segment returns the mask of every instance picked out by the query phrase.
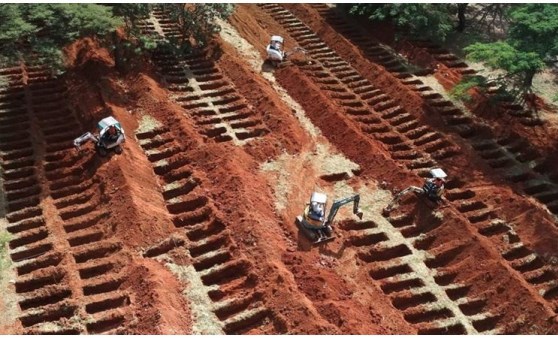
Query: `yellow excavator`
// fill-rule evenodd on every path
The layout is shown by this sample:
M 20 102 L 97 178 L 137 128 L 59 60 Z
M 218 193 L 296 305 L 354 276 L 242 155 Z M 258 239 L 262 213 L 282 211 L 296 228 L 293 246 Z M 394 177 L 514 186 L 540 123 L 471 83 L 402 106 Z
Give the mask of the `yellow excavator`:
M 334 201 L 331 207 L 327 218 L 325 217 L 327 200 L 327 195 L 317 192 L 313 192 L 311 196 L 310 201 L 306 206 L 302 215 L 297 216 L 296 222 L 302 232 L 315 244 L 326 242 L 334 239 L 332 225 L 335 217 L 340 207 L 349 203 L 354 202 L 353 209 L 353 213 L 362 219 L 363 213 L 359 208 L 360 195 L 355 195 Z

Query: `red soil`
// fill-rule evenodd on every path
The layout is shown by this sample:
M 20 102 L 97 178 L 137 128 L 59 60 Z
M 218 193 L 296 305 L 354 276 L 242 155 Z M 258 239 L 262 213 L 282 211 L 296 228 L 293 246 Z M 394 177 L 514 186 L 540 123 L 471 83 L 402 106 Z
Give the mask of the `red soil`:
M 67 48 L 71 70 L 63 79 L 68 89 L 65 100 L 81 130 L 90 130 L 98 120 L 110 114 L 121 122 L 128 135 L 123 154 L 102 158 L 95 156 L 91 144 L 78 154 L 70 147 L 61 151 L 48 151 L 40 114 L 30 116 L 36 135 L 31 142 L 36 153 L 42 212 L 54 252 L 62 257 L 60 264 L 17 276 L 20 290 L 29 275 L 37 280 L 61 270 L 60 284 L 72 292 L 63 300 L 76 307 L 77 333 L 184 334 L 198 333 L 192 303 L 202 301 L 185 297 L 185 291 L 200 287 L 176 276 L 165 265 L 166 261 L 189 269 L 196 275 L 216 320 L 225 333 L 262 334 L 397 334 L 487 332 L 494 330 L 507 334 L 556 332 L 556 290 L 551 282 L 558 272 L 551 259 L 558 257 L 556 220 L 541 202 L 527 195 L 521 182 L 504 180 L 470 144 L 446 125 L 435 108 L 394 74 L 370 60 L 360 48 L 338 33 L 312 5 L 284 5 L 368 82 L 394 100 L 408 117 L 459 150 L 450 157 L 438 157 L 414 139 L 370 105 L 365 107 L 419 157 L 426 158 L 445 168 L 450 174 L 447 205 L 434 212 L 421 200 L 411 197 L 401 202 L 401 207 L 389 217 L 366 222 L 344 221 L 335 226 L 336 240 L 318 248 L 312 247 L 293 222 L 308 198 L 308 192 L 318 187 L 332 193 L 336 182 L 318 178 L 321 164 L 303 158 L 325 142 L 361 167 L 353 178 L 339 180 L 359 192 L 385 184 L 395 190 L 423 182 L 415 162 L 398 159 L 391 140 L 370 129 L 377 126 L 348 114 L 349 108 L 334 94 L 353 91 L 327 62 L 299 63 L 273 71 L 278 82 L 300 105 L 322 135 L 312 139 L 269 83 L 228 44 L 218 38 L 206 56 L 231 91 L 241 97 L 249 108 L 251 121 L 261 122 L 267 130 L 242 145 L 216 141 L 204 129 L 195 109 L 184 108 L 172 97 L 190 94 L 174 90 L 162 74 L 144 64 L 145 69 L 122 76 L 116 72 L 111 55 L 90 38 L 80 41 Z M 239 5 L 229 21 L 244 39 L 262 51 L 271 33 L 284 35 L 290 47 L 298 42 L 266 9 L 253 5 Z M 74 195 L 93 196 L 66 208 L 59 207 L 51 171 L 92 185 Z M 68 231 L 68 213 L 86 217 L 97 212 L 109 213 L 94 224 L 102 239 L 76 246 L 76 232 Z M 550 147 L 540 134 L 513 124 L 511 129 L 545 155 Z M 23 308 L 16 333 L 46 333 Z M 196 184 L 188 192 L 174 195 L 169 182 L 180 173 Z M 261 171 L 262 164 L 288 154 L 294 158 L 276 173 Z M 478 132 L 485 139 L 500 136 L 505 123 L 493 118 L 494 123 Z M 339 81 L 327 88 L 319 82 L 312 65 L 322 67 Z M 455 81 L 452 69 L 436 64 L 436 76 L 444 87 Z M 402 54 L 424 66 L 432 66 L 427 52 L 408 49 Z M 154 133 L 137 131 L 145 114 L 161 123 Z M 89 279 L 101 266 L 89 271 L 79 259 L 97 263 L 106 258 L 111 268 Z M 275 208 L 278 185 L 286 180 L 291 187 L 286 192 L 284 209 Z M 72 316 L 62 311 L 58 325 L 74 330 Z M 62 170 L 46 170 L 47 157 L 57 155 Z M 389 41 L 390 29 L 378 30 L 376 39 Z M 36 296 L 52 295 L 52 289 L 39 287 Z M 179 149 L 169 156 L 153 152 Z M 506 224 L 496 227 L 491 221 L 499 218 Z M 367 102 L 358 97 L 348 104 Z M 93 259 L 99 248 L 109 248 Z M 531 263 L 521 259 L 535 255 Z M 486 209 L 490 216 L 476 214 Z M 163 146 L 155 145 L 166 136 Z M 84 246 L 93 250 L 84 255 Z

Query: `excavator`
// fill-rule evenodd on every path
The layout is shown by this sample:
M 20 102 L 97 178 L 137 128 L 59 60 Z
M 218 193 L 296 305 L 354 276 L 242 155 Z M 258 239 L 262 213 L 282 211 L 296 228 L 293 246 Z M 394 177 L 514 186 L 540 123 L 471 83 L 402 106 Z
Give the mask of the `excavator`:
M 302 232 L 315 244 L 317 244 L 333 240 L 333 229 L 332 225 L 335 217 L 340 207 L 349 203 L 354 202 L 353 209 L 353 213 L 362 220 L 363 213 L 359 208 L 360 195 L 355 195 L 334 201 L 331 207 L 327 218 L 325 217 L 327 200 L 327 195 L 319 192 L 313 192 L 311 196 L 310 201 L 306 206 L 302 215 L 297 216 L 296 222 Z
M 283 45 L 284 41 L 283 37 L 277 35 L 273 35 L 270 39 L 270 43 L 266 46 L 267 56 L 268 54 L 267 60 L 275 67 L 277 67 L 285 65 L 285 62 L 289 56 L 299 52 L 305 54 L 306 50 L 300 47 L 296 47 L 292 50 L 288 52 L 283 51 Z
M 427 178 L 422 188 L 415 186 L 410 186 L 396 194 L 392 200 L 387 207 L 383 209 L 383 214 L 386 215 L 390 213 L 393 209 L 397 202 L 403 197 L 409 193 L 412 192 L 420 196 L 424 196 L 428 198 L 428 200 L 437 204 L 444 200 L 443 194 L 445 189 L 444 186 L 447 175 L 441 168 L 436 168 L 429 171 L 432 178 Z
M 113 117 L 109 116 L 101 120 L 97 125 L 100 134 L 95 135 L 90 132 L 87 132 L 74 140 L 74 145 L 78 151 L 80 150 L 83 143 L 90 141 L 95 142 L 95 148 L 97 153 L 101 156 L 107 156 L 110 151 L 113 151 L 118 154 L 121 154 L 123 150 L 121 144 L 125 142 L 125 133 L 120 123 Z

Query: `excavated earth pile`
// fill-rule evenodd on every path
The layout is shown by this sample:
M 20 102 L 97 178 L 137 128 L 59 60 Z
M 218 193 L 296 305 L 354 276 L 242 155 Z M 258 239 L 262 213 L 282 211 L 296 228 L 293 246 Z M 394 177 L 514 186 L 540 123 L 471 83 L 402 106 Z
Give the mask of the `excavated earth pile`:
M 185 57 L 160 44 L 139 72 L 119 76 L 108 52 L 89 39 L 78 41 L 66 50 L 72 66 L 65 76 L 55 77 L 47 65 L 5 67 L 0 70 L 0 203 L 1 229 L 9 234 L 8 257 L 11 264 L 2 271 L 1 285 L 7 285 L 1 305 L 0 332 L 52 334 L 539 334 L 558 332 L 558 172 L 555 167 L 557 127 L 521 113 L 509 114 L 501 120 L 451 101 L 444 89 L 454 85 L 460 76 L 475 72 L 453 55 L 423 40 L 390 45 L 384 29 L 370 30 L 325 5 L 278 4 L 238 5 L 210 47 Z M 294 224 L 313 190 L 326 193 L 331 200 L 359 193 L 364 216 L 360 221 L 347 208 L 340 210 L 334 225 L 334 241 L 313 247 Z M 122 155 L 97 156 L 91 143 L 78 152 L 71 141 L 110 114 L 123 124 L 127 137 Z M 436 166 L 449 173 L 445 205 L 435 208 L 416 196 L 406 198 L 388 215 L 381 213 L 396 191 L 421 183 Z M 274 68 L 264 62 L 265 50 L 270 35 L 284 36 L 287 47 L 302 46 L 307 53 L 294 56 L 287 66 Z M 137 23 L 143 32 L 162 42 L 181 33 L 162 9 Z M 422 60 L 440 64 L 432 77 L 411 72 L 419 54 Z M 502 103 L 508 112 L 519 108 Z

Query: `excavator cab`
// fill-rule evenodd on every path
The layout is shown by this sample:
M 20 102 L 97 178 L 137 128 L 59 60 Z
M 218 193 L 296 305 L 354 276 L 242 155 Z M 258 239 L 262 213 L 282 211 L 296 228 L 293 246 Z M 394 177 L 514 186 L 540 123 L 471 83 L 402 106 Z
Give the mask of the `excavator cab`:
M 266 46 L 267 57 L 267 61 L 271 63 L 275 67 L 283 66 L 288 63 L 286 58 L 296 53 L 301 53 L 306 54 L 306 50 L 300 47 L 296 47 L 288 52 L 284 50 L 284 38 L 278 35 L 273 35 L 270 39 L 270 43 Z
M 100 156 L 106 156 L 111 150 L 118 154 L 122 153 L 122 149 L 121 144 L 125 142 L 125 133 L 120 123 L 113 117 L 109 116 L 98 122 L 97 127 L 99 130 L 99 135 L 95 135 L 90 132 L 87 132 L 74 140 L 74 145 L 78 151 L 81 149 L 81 145 L 86 142 L 91 141 L 95 142 L 95 149 Z
M 354 202 L 353 213 L 362 219 L 363 212 L 358 208 L 360 196 L 356 195 L 346 198 L 334 201 L 331 207 L 327 218 L 325 217 L 327 200 L 327 195 L 317 192 L 313 192 L 311 196 L 310 201 L 306 206 L 302 215 L 297 216 L 296 222 L 302 232 L 315 244 L 327 242 L 334 239 L 332 224 L 339 208 L 344 205 L 349 203 Z
M 270 42 L 268 45 L 266 49 L 268 56 L 268 60 L 274 64 L 278 64 L 282 62 L 285 57 L 285 53 L 283 50 L 283 45 L 284 41 L 283 37 L 276 35 L 275 35 L 270 38 Z

